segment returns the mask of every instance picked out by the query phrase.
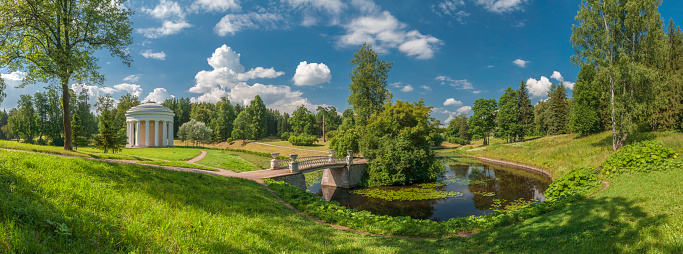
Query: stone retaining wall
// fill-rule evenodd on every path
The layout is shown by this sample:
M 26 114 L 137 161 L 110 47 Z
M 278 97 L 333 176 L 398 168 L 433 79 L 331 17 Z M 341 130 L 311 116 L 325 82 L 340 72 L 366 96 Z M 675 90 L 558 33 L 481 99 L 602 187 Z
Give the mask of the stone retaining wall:
M 296 174 L 291 174 L 280 176 L 270 178 L 276 181 L 283 181 L 297 187 L 305 190 L 307 186 L 306 185 L 305 177 L 303 173 L 294 173 Z
M 498 165 L 513 168 L 522 170 L 538 174 L 547 178 L 553 180 L 551 173 L 544 169 L 532 166 L 519 163 L 513 162 L 497 159 L 488 158 L 469 155 L 463 155 L 463 156 L 471 158 L 477 159 L 484 162 Z

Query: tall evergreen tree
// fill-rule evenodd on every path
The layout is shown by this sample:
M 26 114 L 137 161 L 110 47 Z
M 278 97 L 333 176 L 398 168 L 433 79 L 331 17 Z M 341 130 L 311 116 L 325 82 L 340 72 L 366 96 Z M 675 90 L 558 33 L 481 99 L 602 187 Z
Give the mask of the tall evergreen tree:
M 510 142 L 514 141 L 516 134 L 519 133 L 518 129 L 520 129 L 518 121 L 520 117 L 519 114 L 520 113 L 518 100 L 518 96 L 515 90 L 510 87 L 509 86 L 499 100 L 499 110 L 497 114 L 497 136 L 506 138 Z
M 94 137 L 95 148 L 102 150 L 106 154 L 109 150 L 113 153 L 120 151 L 126 145 L 126 136 L 125 129 L 117 124 L 116 115 L 116 109 L 114 106 L 114 99 L 108 95 L 104 96 L 98 96 L 97 109 L 99 115 L 99 134 Z
M 33 99 L 31 95 L 21 95 L 19 100 L 17 109 L 16 114 L 12 114 L 8 120 L 12 128 L 12 132 L 18 137 L 22 138 L 25 142 L 30 143 L 34 143 L 34 139 L 35 135 L 38 131 L 38 121 L 36 113 L 34 107 Z
M 649 124 L 652 130 L 669 130 L 682 128 L 683 114 L 683 34 L 678 26 L 677 27 L 671 18 L 667 30 L 667 54 L 666 61 L 664 62 L 662 79 L 654 85 L 654 89 L 653 94 L 656 95 L 654 101 L 651 105 L 652 109 L 649 119 Z
M 349 105 L 353 108 L 356 118 L 355 123 L 361 126 L 365 126 L 368 120 L 373 113 L 381 112 L 384 104 L 390 101 L 392 96 L 386 87 L 388 75 L 393 63 L 380 60 L 377 53 L 373 51 L 371 46 L 364 43 L 362 47 L 355 53 L 353 59 L 349 62 L 354 66 L 350 77 L 352 82 L 349 86 L 351 93 L 348 98 Z
M 267 116 L 268 112 L 263 101 L 262 100 L 259 95 L 256 95 L 254 99 L 251 101 L 249 106 L 245 110 L 249 118 L 249 127 L 252 131 L 251 139 L 257 140 L 261 139 L 266 136 L 267 128 Z
M 122 95 L 117 104 L 116 109 L 116 123 L 120 126 L 126 126 L 126 117 L 125 115 L 128 110 L 133 107 L 140 105 L 140 102 L 138 96 L 132 95 L 129 93 L 125 93 L 127 94 Z
M 549 132 L 555 135 L 560 134 L 564 134 L 568 133 L 569 107 L 567 101 L 566 92 L 566 88 L 562 83 L 556 86 L 554 84 L 550 91 L 553 94 L 549 94 L 549 105 L 548 110 Z
M 8 120 L 9 116 L 5 109 L 2 110 L 4 111 L 0 112 L 0 140 L 9 140 L 8 136 L 5 133 L 5 129 L 8 124 Z M 1 80 L 1 76 L 0 78 Z
M 574 105 L 572 108 L 570 119 L 570 124 L 572 131 L 577 133 L 581 136 L 585 136 L 602 131 L 601 109 L 603 108 L 601 104 L 601 94 L 600 85 L 594 84 L 595 72 L 595 68 L 591 65 L 582 65 L 578 77 L 578 78 L 573 90 Z
M 516 90 L 518 99 L 517 98 L 519 112 L 517 124 L 518 122 L 517 136 L 519 137 L 520 141 L 524 141 L 524 137 L 530 134 L 533 129 L 534 122 L 534 118 L 533 107 L 531 103 L 526 85 L 524 81 L 522 81 L 519 88 Z
M 73 121 L 72 122 L 72 126 L 74 142 L 74 150 L 77 150 L 77 147 L 80 147 L 87 146 L 88 142 L 88 139 L 86 135 L 86 129 L 81 120 L 80 119 L 79 114 L 75 113 L 74 113 L 72 117 Z

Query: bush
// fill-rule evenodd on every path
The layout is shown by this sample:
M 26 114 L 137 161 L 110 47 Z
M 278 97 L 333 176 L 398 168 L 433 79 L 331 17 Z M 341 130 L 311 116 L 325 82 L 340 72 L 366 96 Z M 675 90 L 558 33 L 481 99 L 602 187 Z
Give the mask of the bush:
M 313 145 L 313 143 L 319 142 L 316 136 L 304 134 L 301 134 L 297 136 L 290 136 L 288 140 L 290 144 L 297 146 L 308 146 Z
M 466 145 L 470 144 L 470 141 L 468 140 L 457 137 L 449 137 L 448 140 L 449 143 L 463 145 L 463 146 Z
M 230 144 L 233 140 L 232 138 L 227 138 L 226 141 L 226 143 Z
M 607 175 L 624 172 L 650 164 L 657 164 L 667 160 L 677 158 L 677 155 L 674 150 L 663 146 L 661 142 L 657 141 L 645 141 L 623 147 L 602 163 L 602 173 Z
M 575 194 L 584 195 L 599 183 L 596 174 L 598 169 L 590 168 L 577 168 L 572 170 L 564 176 L 552 182 L 549 187 L 544 193 L 545 197 L 548 199 L 557 199 L 563 196 Z
M 290 137 L 290 133 L 288 132 L 284 132 L 280 134 L 279 138 L 283 141 L 288 141 Z
M 436 146 L 438 146 L 442 144 L 445 140 L 444 136 L 440 133 L 436 132 L 432 132 L 429 137 L 429 141 L 431 145 Z
M 359 146 L 360 136 L 355 129 L 349 129 L 344 131 L 338 130 L 335 136 L 330 140 L 330 144 L 329 148 L 335 150 L 334 156 L 341 157 L 347 156 L 346 151 L 351 150 L 356 153 L 359 152 Z
M 434 160 L 434 152 L 428 149 L 422 149 L 414 146 L 412 142 L 403 136 L 399 136 L 395 138 L 388 135 L 378 140 L 376 149 L 368 150 L 366 156 L 369 160 L 369 166 L 368 173 L 369 177 L 368 182 L 369 186 L 392 185 L 410 185 L 435 180 L 437 176 L 446 169 L 439 161 Z

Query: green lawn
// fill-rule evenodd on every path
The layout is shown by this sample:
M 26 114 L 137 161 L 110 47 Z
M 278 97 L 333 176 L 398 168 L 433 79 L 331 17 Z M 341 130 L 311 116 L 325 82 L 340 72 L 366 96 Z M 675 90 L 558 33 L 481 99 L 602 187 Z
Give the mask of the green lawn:
M 611 131 L 580 138 L 575 134 L 549 136 L 516 143 L 504 143 L 492 142 L 493 144 L 488 146 L 474 145 L 466 146 L 459 150 L 472 155 L 507 160 L 540 167 L 550 171 L 554 179 L 562 176 L 571 169 L 581 167 L 597 167 L 608 157 L 613 153 L 611 135 Z M 657 133 L 643 133 L 629 136 L 626 144 L 631 144 L 637 141 L 650 140 L 658 140 L 663 142 L 665 146 L 672 148 L 683 155 L 683 134 L 676 132 L 659 132 Z
M 232 155 L 235 152 L 229 152 L 221 150 L 215 149 L 202 149 L 208 153 L 204 158 L 196 163 L 197 164 L 213 167 L 231 170 L 235 172 L 244 172 L 248 171 L 261 170 L 262 168 L 258 167 L 251 163 L 238 156 Z M 268 158 L 261 156 L 257 156 L 264 160 L 268 161 Z
M 683 192 L 683 168 L 660 172 L 624 174 L 610 179 L 612 186 L 592 199 L 507 227 L 483 232 L 469 238 L 431 239 L 421 240 L 368 236 L 339 230 L 311 221 L 287 208 L 260 185 L 247 180 L 171 171 L 141 166 L 92 161 L 80 158 L 65 158 L 40 154 L 0 151 L 0 253 L 34 253 L 57 252 L 110 253 L 346 253 L 627 253 L 635 252 L 683 253 Z

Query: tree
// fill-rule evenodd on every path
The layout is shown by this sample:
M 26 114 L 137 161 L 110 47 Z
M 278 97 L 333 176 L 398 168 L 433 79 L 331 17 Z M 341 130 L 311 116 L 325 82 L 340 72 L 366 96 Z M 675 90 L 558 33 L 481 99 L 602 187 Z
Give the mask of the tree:
M 191 109 L 190 118 L 195 120 L 199 122 L 208 123 L 209 123 L 214 119 L 215 105 L 211 103 L 207 102 L 201 102 L 199 103 L 195 103 L 191 104 Z
M 232 138 L 235 139 L 244 139 L 242 140 L 248 139 L 253 136 L 252 133 L 253 130 L 250 127 L 250 119 L 249 114 L 245 111 L 241 111 L 243 112 L 239 113 L 233 124 L 233 129 L 231 133 Z
M 193 119 L 188 122 L 183 124 L 178 131 L 178 135 L 181 140 L 190 140 L 194 141 L 195 146 L 200 142 L 206 142 L 210 140 L 213 132 L 211 129 L 206 126 L 206 124 Z
M 395 104 L 387 103 L 383 111 L 379 112 L 369 119 L 366 128 L 366 135 L 361 140 L 361 150 L 369 162 L 368 173 L 369 177 L 368 182 L 370 186 L 389 185 L 407 185 L 434 180 L 444 169 L 443 165 L 434 159 L 435 153 L 430 148 L 430 136 L 437 131 L 440 122 L 430 116 L 432 107 L 426 107 L 421 99 L 420 101 L 411 103 L 398 100 Z
M 530 133 L 533 128 L 534 118 L 533 107 L 529 98 L 528 90 L 524 81 L 522 81 L 519 88 L 516 92 L 518 97 L 517 101 L 518 103 L 519 115 L 517 123 L 518 123 L 517 136 L 519 137 L 520 141 L 524 141 L 524 137 Z
M 119 57 L 128 67 L 133 60 L 128 53 L 128 47 L 132 42 L 130 17 L 134 12 L 122 6 L 124 0 L 66 0 L 44 1 L 26 0 L 28 1 L 0 1 L 0 33 L 3 51 L 0 52 L 0 65 L 10 71 L 23 69 L 27 74 L 21 85 L 39 82 L 47 83 L 58 78 L 62 89 L 63 121 L 65 137 L 64 150 L 72 150 L 72 139 L 69 83 L 72 79 L 101 85 L 104 79 L 98 72 L 97 59 L 94 55 L 95 51 L 105 48 L 115 57 Z
M 323 137 L 323 142 L 325 142 L 325 135 L 331 131 L 337 130 L 342 121 L 336 110 L 336 107 L 332 106 L 323 107 L 318 105 L 316 116 L 315 115 L 316 120 L 316 124 L 319 130 L 318 134 Z
M 540 135 L 548 135 L 548 123 L 547 116 L 548 106 L 548 102 L 546 101 L 539 101 L 534 107 L 534 121 L 535 125 L 536 133 Z
M 0 140 L 9 140 L 8 136 L 5 132 L 6 126 L 8 126 L 8 120 L 9 116 L 5 109 L 1 112 L 0 113 Z M 0 78 L 1 80 L 1 76 Z
M 371 46 L 364 43 L 362 47 L 355 53 L 353 59 L 349 62 L 354 66 L 350 77 L 352 82 L 349 86 L 351 93 L 348 98 L 349 105 L 352 107 L 355 114 L 357 125 L 365 126 L 368 120 L 372 114 L 381 112 L 385 103 L 390 102 L 392 96 L 390 92 L 386 89 L 388 73 L 391 68 L 393 63 L 380 60 L 377 54 L 373 51 Z
M 601 122 L 601 92 L 599 86 L 594 84 L 595 68 L 590 65 L 583 65 L 579 71 L 578 78 L 573 90 L 574 106 L 570 115 L 570 124 L 572 131 L 577 133 L 581 136 L 586 136 L 593 133 L 597 133 L 603 130 Z
M 121 151 L 127 142 L 125 130 L 117 124 L 116 115 L 116 110 L 114 107 L 114 99 L 107 95 L 105 96 L 98 96 L 97 109 L 99 115 L 99 134 L 94 137 L 95 148 L 102 150 L 106 154 L 109 150 L 113 153 Z
M 76 151 L 77 147 L 87 146 L 88 142 L 88 139 L 86 135 L 86 129 L 84 125 L 82 123 L 81 119 L 77 113 L 74 113 L 72 117 L 73 121 L 72 122 L 72 126 L 74 142 L 74 147 Z
M 23 138 L 25 142 L 33 144 L 35 135 L 39 131 L 38 129 L 37 116 L 34 107 L 33 100 L 32 96 L 28 95 L 21 95 L 21 96 L 18 102 L 18 106 L 15 114 L 11 114 L 8 120 L 12 129 L 12 131 L 17 138 Z
M 514 141 L 516 134 L 519 133 L 519 129 L 520 129 L 518 121 L 520 117 L 520 112 L 517 92 L 510 87 L 509 86 L 499 100 L 499 111 L 497 115 L 497 136 L 506 138 L 510 142 Z
M 168 99 L 163 102 L 162 105 L 174 111 L 175 116 L 174 117 L 174 134 L 173 132 L 174 137 L 177 137 L 177 133 L 181 125 L 189 121 L 190 121 L 190 116 L 192 109 L 192 105 L 189 98 L 171 98 L 173 99 Z
M 289 118 L 290 118 L 288 113 L 284 113 L 283 115 L 278 117 L 277 124 L 277 137 L 280 138 L 285 133 L 287 133 L 291 131 L 291 129 L 289 123 Z
M 0 105 L 1 105 L 3 101 L 6 96 L 6 93 L 3 91 L 6 89 L 6 85 L 3 78 L 2 77 L 0 73 Z
M 495 99 L 477 99 L 474 104 L 473 111 L 474 112 L 472 117 L 470 117 L 469 128 L 473 134 L 484 139 L 483 145 L 489 145 L 489 137 L 492 131 L 496 125 L 496 116 L 497 104 Z
M 126 126 L 126 117 L 125 115 L 128 110 L 133 107 L 140 105 L 140 102 L 138 96 L 132 95 L 129 93 L 125 93 L 127 94 L 122 95 L 117 104 L 116 111 L 116 123 L 120 126 Z
M 572 58 L 573 64 L 581 66 L 586 65 L 593 65 L 596 69 L 596 83 L 607 87 L 610 108 L 612 133 L 612 144 L 615 151 L 621 148 L 626 140 L 628 133 L 634 131 L 647 112 L 648 104 L 653 101 L 652 88 L 660 74 L 656 66 L 661 60 L 666 48 L 661 18 L 658 12 L 659 0 L 624 1 L 614 0 L 583 0 L 576 17 L 579 24 L 572 27 L 573 33 L 570 40 L 576 53 Z
M 293 113 L 291 118 L 289 119 L 289 123 L 291 127 L 293 132 L 298 135 L 301 134 L 305 134 L 312 135 L 317 133 L 316 128 L 316 120 L 315 115 L 312 114 L 304 105 L 300 105 Z
M 248 125 L 251 130 L 251 134 L 250 139 L 258 140 L 265 137 L 267 129 L 267 115 L 268 113 L 264 103 L 258 94 L 250 103 L 249 107 L 247 107 L 245 111 L 248 115 L 249 119 Z
M 216 140 L 223 141 L 227 140 L 231 135 L 233 128 L 233 123 L 236 117 L 234 110 L 230 102 L 226 97 L 222 97 L 220 101 L 216 105 L 216 110 L 215 114 L 216 116 L 211 125 L 214 132 L 214 136 Z
M 670 130 L 683 128 L 683 89 L 683 33 L 679 27 L 675 25 L 672 19 L 669 20 L 668 31 L 666 40 L 667 48 L 666 60 L 663 67 L 663 72 L 662 79 L 654 85 L 654 90 L 652 93 L 656 94 L 654 101 L 651 105 L 652 107 L 650 116 L 648 120 L 652 130 Z
M 553 84 L 548 95 L 549 97 L 549 118 L 546 120 L 549 120 L 549 130 L 551 134 L 564 134 L 568 133 L 569 107 L 567 100 L 566 93 L 566 89 L 562 83 L 556 86 Z

